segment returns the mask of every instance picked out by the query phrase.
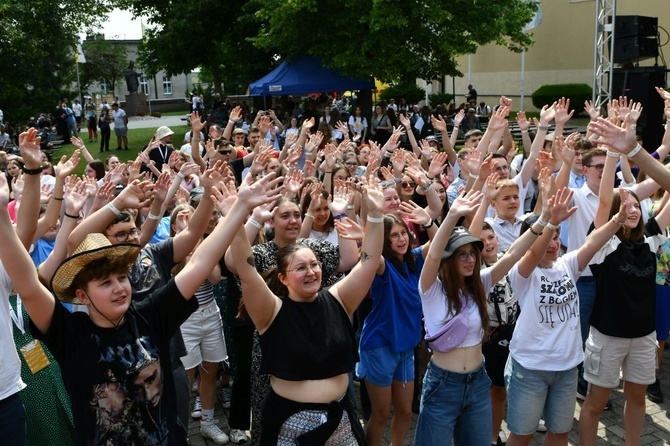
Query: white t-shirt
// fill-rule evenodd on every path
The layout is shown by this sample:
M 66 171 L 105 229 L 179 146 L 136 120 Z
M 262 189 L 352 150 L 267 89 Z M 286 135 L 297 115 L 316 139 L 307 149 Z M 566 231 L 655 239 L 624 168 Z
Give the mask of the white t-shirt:
M 13 287 L 12 283 L 5 270 L 4 266 L 0 262 L 0 294 L 1 298 L 0 307 L 0 355 L 2 359 L 0 362 L 0 401 L 16 393 L 26 387 L 21 378 L 21 363 L 14 343 L 12 319 L 10 315 L 9 295 Z
M 126 112 L 123 109 L 119 108 L 115 111 L 112 111 L 112 115 L 114 122 L 114 128 L 118 128 L 121 129 L 127 127 L 123 118 L 126 116 Z
M 560 371 L 569 370 L 583 361 L 583 355 L 580 324 L 579 298 L 576 283 L 580 275 L 578 268 L 577 251 L 559 257 L 552 268 L 536 267 L 528 278 L 521 277 L 518 270 L 518 263 L 511 269 L 508 275 L 513 290 L 518 299 L 521 310 L 510 345 L 510 353 L 515 360 L 524 367 L 531 370 Z
M 447 303 L 442 284 L 439 278 L 436 279 L 427 291 L 423 292 L 419 282 L 418 289 L 422 304 L 422 308 L 424 316 L 424 324 L 427 336 L 432 337 L 440 331 L 447 321 L 454 317 L 454 314 L 448 311 Z M 474 346 L 482 340 L 481 320 L 477 306 L 470 298 L 469 300 L 468 310 L 469 314 L 469 324 L 470 328 L 462 347 Z M 480 276 L 484 289 L 486 296 L 491 292 L 493 285 L 491 281 L 490 268 L 486 268 L 480 271 Z M 473 327 L 480 327 L 477 343 L 468 342 Z
M 577 207 L 577 211 L 568 219 L 565 222 L 568 231 L 567 252 L 575 251 L 581 247 L 586 241 L 588 230 L 595 217 L 599 200 L 598 196 L 585 183 L 580 189 L 574 189 L 573 201 L 572 205 Z M 583 272 L 581 276 L 593 276 L 588 266 Z

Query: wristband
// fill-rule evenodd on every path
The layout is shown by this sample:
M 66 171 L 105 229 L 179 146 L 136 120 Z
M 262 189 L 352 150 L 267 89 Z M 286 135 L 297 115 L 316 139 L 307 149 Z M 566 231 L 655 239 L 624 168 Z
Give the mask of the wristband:
M 557 230 L 559 226 L 557 225 L 555 225 L 549 222 L 546 223 L 546 228 L 552 230 Z
M 371 223 L 383 223 L 384 219 L 384 217 L 373 217 L 369 215 L 367 217 L 367 221 Z
M 540 233 L 534 231 L 532 228 L 532 224 L 529 228 L 529 231 L 534 235 L 539 236 L 543 234 L 543 231 L 538 232 Z
M 229 119 L 228 124 L 233 124 L 236 122 L 232 120 L 230 120 Z
M 521 130 L 521 132 L 522 134 L 527 133 L 528 133 L 528 130 Z
M 614 215 L 613 216 L 611 220 L 611 221 L 615 223 L 619 226 L 623 226 L 625 224 L 625 220 L 621 221 L 618 220 L 619 215 L 618 213 Z
M 544 125 L 539 125 L 538 128 L 540 131 L 547 131 L 549 130 L 549 126 L 548 125 L 542 126 Z
M 159 220 L 162 218 L 158 215 L 152 214 L 150 211 L 149 214 L 147 216 L 148 219 L 155 220 Z
M 472 174 L 470 172 L 469 177 L 476 180 L 477 179 L 479 179 L 479 175 L 477 174 L 478 175 Z
M 354 206 L 352 205 L 347 205 L 346 209 L 349 210 L 353 210 L 354 208 Z
M 433 222 L 435 221 L 431 218 L 428 224 L 422 225 L 422 228 L 427 229 L 433 226 L 435 222 Z
M 635 156 L 639 153 L 642 148 L 642 146 L 638 143 L 633 150 L 628 153 L 627 155 L 630 159 L 631 158 Z
M 52 199 L 59 201 L 63 201 L 65 199 L 62 197 L 52 197 Z
M 199 142 L 200 140 L 200 138 L 198 137 L 193 137 L 192 140 L 194 142 Z
M 181 172 L 179 172 L 175 175 L 181 178 L 182 180 L 186 178 L 185 177 Z
M 107 208 L 111 211 L 118 217 L 121 213 L 117 207 L 111 202 L 107 204 Z
M 617 158 L 619 158 L 620 153 L 608 150 L 607 151 L 606 153 L 608 157 Z
M 79 219 L 79 215 L 75 215 L 69 214 L 66 212 L 65 211 L 64 216 L 67 217 L 77 220 Z
M 31 175 L 38 175 L 42 173 L 43 169 L 43 167 L 41 166 L 37 168 L 33 169 L 29 169 L 25 167 L 25 165 L 21 167 L 21 169 L 24 174 Z
M 324 171 L 324 174 L 332 174 L 332 171 Z
M 310 218 L 314 219 L 314 216 L 312 214 L 306 213 L 304 214 L 305 218 Z
M 428 191 L 432 188 L 433 182 L 429 182 L 426 186 L 419 186 L 420 190 L 424 191 L 422 192 L 426 192 Z
M 549 224 L 547 223 L 549 222 L 543 221 L 540 217 L 535 223 L 539 224 L 540 226 L 545 227 Z
M 346 212 L 339 214 L 334 216 L 334 219 L 337 220 L 347 217 L 347 216 Z
M 253 226 L 258 229 L 262 229 L 263 225 L 254 219 L 253 218 L 249 218 L 247 222 Z

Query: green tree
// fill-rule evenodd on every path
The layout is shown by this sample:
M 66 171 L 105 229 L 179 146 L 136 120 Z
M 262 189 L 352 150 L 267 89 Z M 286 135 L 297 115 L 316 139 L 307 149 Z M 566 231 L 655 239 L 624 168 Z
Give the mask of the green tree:
M 60 97 L 73 97 L 70 89 L 76 80 L 74 67 L 76 34 L 94 25 L 98 17 L 103 16 L 110 10 L 108 0 L 92 0 L 83 4 L 74 0 L 61 0 L 57 2 L 46 0 L 5 0 L 0 3 L 0 21 L 2 28 L 0 35 L 0 58 L 3 62 L 3 68 L 0 72 L 0 107 L 5 115 L 5 119 L 14 122 L 21 121 L 40 111 L 52 111 Z
M 125 46 L 116 44 L 107 40 L 86 40 L 82 46 L 86 60 L 85 64 L 80 65 L 80 80 L 82 91 L 87 91 L 93 82 L 103 82 L 113 90 L 119 80 L 123 78 L 124 74 L 124 70 L 127 64 L 127 52 Z
M 417 78 L 436 79 L 444 75 L 462 75 L 453 61 L 455 56 L 474 53 L 480 45 L 496 43 L 517 51 L 532 44 L 532 36 L 522 31 L 524 25 L 532 19 L 536 5 L 526 0 L 423 0 L 419 3 L 399 0 L 369 1 L 355 0 L 250 0 L 249 5 L 258 22 L 258 34 L 251 40 L 259 47 L 274 52 L 285 58 L 307 55 L 321 56 L 327 65 L 352 76 L 361 77 L 373 76 L 385 82 L 412 81 Z
M 216 91 L 223 91 L 227 94 L 243 94 L 248 83 L 267 73 L 274 63 L 271 51 L 256 48 L 247 38 L 256 34 L 258 26 L 253 15 L 246 13 L 246 1 L 202 0 L 196 2 L 189 0 L 124 0 L 123 4 L 137 14 L 147 14 L 150 27 L 146 30 L 145 37 L 139 49 L 139 62 L 148 74 L 152 75 L 161 70 L 173 75 L 191 71 L 199 66 L 203 77 L 212 79 Z

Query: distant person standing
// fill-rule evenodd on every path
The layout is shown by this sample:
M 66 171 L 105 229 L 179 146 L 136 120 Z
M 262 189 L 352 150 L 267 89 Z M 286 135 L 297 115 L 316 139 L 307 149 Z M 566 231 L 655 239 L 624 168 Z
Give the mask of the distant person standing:
M 128 120 L 126 112 L 120 108 L 119 103 L 115 102 L 112 105 L 112 116 L 114 124 L 114 131 L 117 138 L 117 150 L 122 150 L 122 145 L 127 151 L 128 149 L 127 128 Z
M 82 110 L 83 112 L 82 106 L 79 101 L 78 99 L 74 99 L 72 107 L 76 124 L 78 130 L 79 132 L 82 120 Z
M 110 124 L 113 120 L 110 114 L 110 109 L 107 107 L 101 109 L 102 110 L 99 117 L 98 124 L 101 133 L 100 146 L 100 152 L 110 151 L 109 144 L 111 136 L 111 129 Z
M 468 88 L 468 94 L 465 95 L 466 99 L 469 104 L 470 107 L 475 108 L 477 104 L 477 98 L 478 94 L 475 88 L 470 84 L 467 88 Z

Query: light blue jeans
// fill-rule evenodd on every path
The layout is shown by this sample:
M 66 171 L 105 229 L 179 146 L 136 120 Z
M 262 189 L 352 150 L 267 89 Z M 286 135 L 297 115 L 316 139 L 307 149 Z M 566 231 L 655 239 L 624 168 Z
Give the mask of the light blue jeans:
M 437 366 L 431 361 L 424 377 L 423 389 L 420 412 L 416 429 L 415 444 L 419 446 L 437 446 L 450 445 L 453 439 L 455 446 L 474 446 L 491 444 L 492 416 L 489 391 L 490 393 L 491 382 L 486 373 L 483 360 L 480 367 L 473 372 L 465 373 L 458 373 L 445 370 Z

